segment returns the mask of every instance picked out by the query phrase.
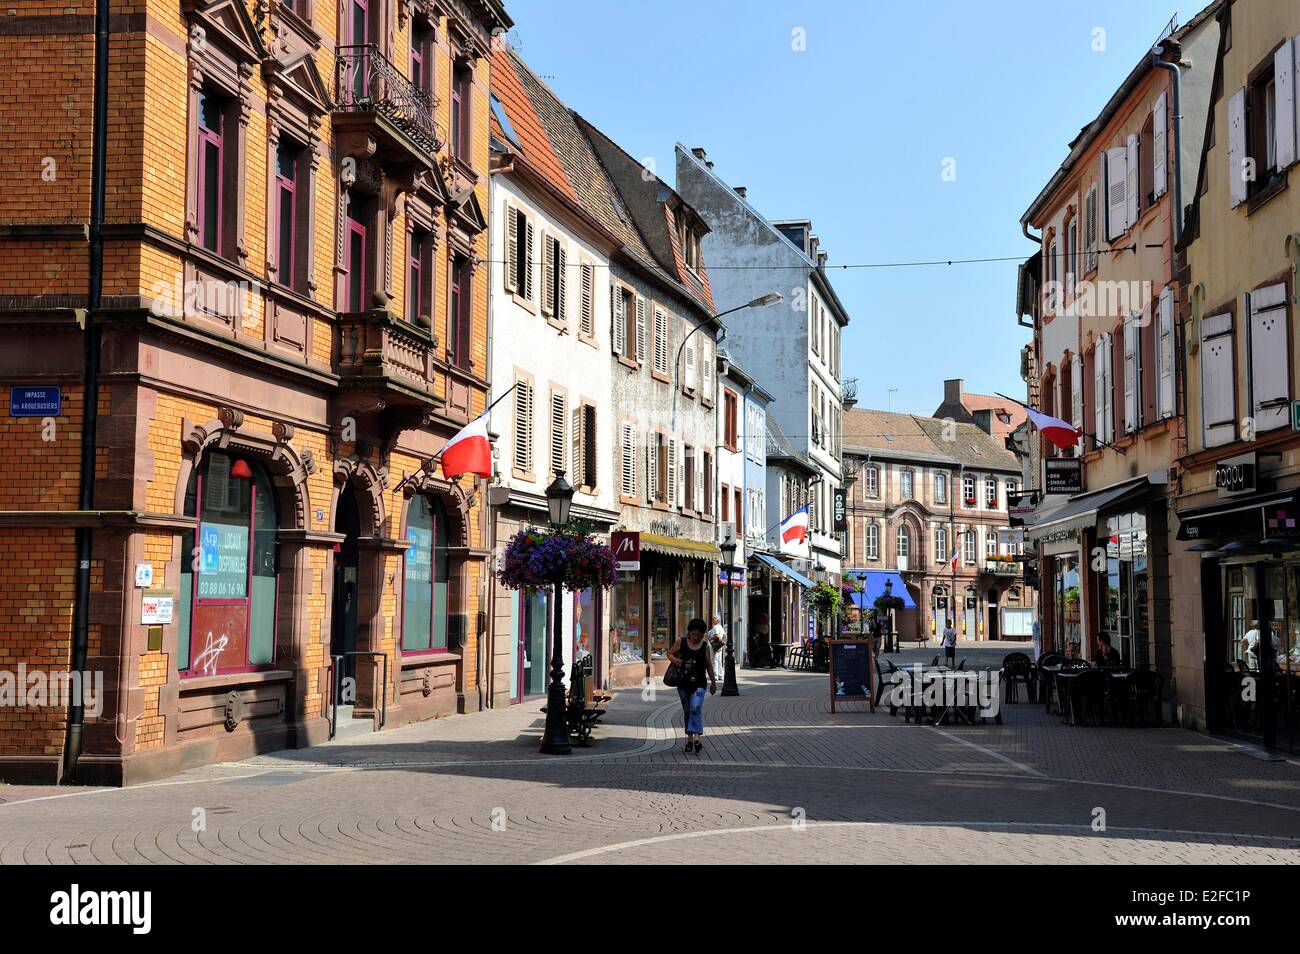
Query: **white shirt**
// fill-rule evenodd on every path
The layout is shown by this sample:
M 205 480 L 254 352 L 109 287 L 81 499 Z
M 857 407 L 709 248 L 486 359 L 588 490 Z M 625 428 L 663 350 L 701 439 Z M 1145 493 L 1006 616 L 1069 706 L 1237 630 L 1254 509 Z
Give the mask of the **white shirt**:
M 942 644 L 945 647 L 955 647 L 956 639 L 957 634 L 955 628 L 950 626 L 944 630 Z

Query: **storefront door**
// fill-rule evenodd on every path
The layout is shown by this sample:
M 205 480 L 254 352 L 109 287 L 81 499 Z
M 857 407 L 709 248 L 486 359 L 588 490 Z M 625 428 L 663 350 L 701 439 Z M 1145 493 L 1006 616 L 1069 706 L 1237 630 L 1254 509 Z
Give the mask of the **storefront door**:
M 1226 565 L 1222 570 L 1223 594 L 1223 618 L 1220 643 L 1216 648 L 1224 673 L 1219 724 L 1231 733 L 1248 736 L 1269 745 L 1295 752 L 1300 746 L 1300 736 L 1294 723 L 1300 712 L 1300 605 L 1300 564 L 1267 563 Z
M 517 658 L 518 671 L 517 675 L 518 697 L 513 701 L 518 702 L 526 698 L 544 695 L 547 689 L 550 630 L 551 626 L 550 595 L 548 591 L 540 590 L 530 594 L 525 592 L 520 594 L 521 606 Z
M 342 677 L 355 678 L 356 657 L 348 654 L 357 651 L 357 614 L 360 518 L 355 492 L 350 485 L 344 485 L 337 506 L 334 531 L 345 535 L 344 541 L 335 547 L 333 572 L 333 600 L 331 618 L 331 654 L 335 656 L 344 655 L 340 671 Z M 346 704 L 356 700 L 344 698 L 340 700 Z

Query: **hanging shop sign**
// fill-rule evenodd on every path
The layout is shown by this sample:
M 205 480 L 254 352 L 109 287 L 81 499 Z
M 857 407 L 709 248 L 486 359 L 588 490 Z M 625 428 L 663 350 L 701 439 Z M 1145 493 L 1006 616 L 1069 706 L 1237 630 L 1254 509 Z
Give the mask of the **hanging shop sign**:
M 641 568 L 640 551 L 640 533 L 636 531 L 617 531 L 610 534 L 610 544 L 614 554 L 616 563 L 615 568 L 617 572 L 639 572 Z
M 1009 522 L 1014 526 L 1023 526 L 1026 519 L 1035 513 L 1039 500 L 1037 491 L 1024 491 L 1008 496 L 1008 508 Z
M 1045 458 L 1044 463 L 1044 485 L 1046 494 L 1076 494 L 1083 492 L 1082 463 L 1081 458 Z
M 844 488 L 833 488 L 833 508 L 834 530 L 838 532 L 847 532 L 847 515 L 846 492 Z
M 1216 462 L 1215 467 L 1215 480 L 1219 497 L 1228 497 L 1256 493 L 1258 466 L 1256 452 L 1250 452 Z

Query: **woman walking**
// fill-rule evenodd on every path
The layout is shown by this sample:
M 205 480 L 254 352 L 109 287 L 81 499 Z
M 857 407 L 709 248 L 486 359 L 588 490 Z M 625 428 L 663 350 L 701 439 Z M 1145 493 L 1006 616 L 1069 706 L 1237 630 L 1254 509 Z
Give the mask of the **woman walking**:
M 701 737 L 703 733 L 702 710 L 706 683 L 710 694 L 714 693 L 717 687 L 712 660 L 712 649 L 706 637 L 706 622 L 697 618 L 689 621 L 685 638 L 676 640 L 670 649 L 668 655 L 669 661 L 681 668 L 681 676 L 677 686 L 682 706 L 687 737 L 684 752 L 689 753 L 693 751 L 698 754 L 702 749 Z

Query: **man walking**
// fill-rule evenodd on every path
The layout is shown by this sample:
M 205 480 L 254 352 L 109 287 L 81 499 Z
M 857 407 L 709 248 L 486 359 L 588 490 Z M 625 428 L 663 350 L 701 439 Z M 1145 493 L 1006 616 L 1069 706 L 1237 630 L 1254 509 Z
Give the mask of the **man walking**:
M 957 631 L 953 623 L 950 620 L 943 631 L 942 641 L 945 657 L 945 662 L 950 668 L 954 667 L 956 646 Z

